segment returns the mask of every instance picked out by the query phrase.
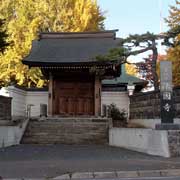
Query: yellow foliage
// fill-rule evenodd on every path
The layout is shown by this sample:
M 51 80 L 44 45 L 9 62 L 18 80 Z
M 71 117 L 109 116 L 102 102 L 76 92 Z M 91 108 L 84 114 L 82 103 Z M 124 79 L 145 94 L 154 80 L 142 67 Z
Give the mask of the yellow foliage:
M 172 62 L 173 70 L 173 82 L 174 86 L 179 86 L 180 84 L 180 46 L 176 46 L 178 47 L 170 48 L 169 48 L 167 52 L 167 56 L 168 60 L 170 60 Z
M 179 43 L 180 39 L 180 33 L 176 38 L 177 44 L 176 46 L 167 50 L 167 59 L 171 61 L 172 61 L 173 69 L 173 82 L 174 86 L 180 85 L 180 47 Z M 168 18 L 167 19 L 168 26 L 171 28 L 173 28 L 177 26 L 179 26 L 180 22 L 180 1 L 178 0 L 176 0 L 176 6 L 171 6 L 170 9 L 170 14 Z
M 101 12 L 97 4 L 96 0 L 12 0 L 0 0 L 0 19 L 6 19 L 7 32 L 9 35 L 8 41 L 12 43 L 10 47 L 4 52 L 6 53 L 0 55 L 0 84 L 7 84 L 12 81 L 14 81 L 20 85 L 33 86 L 37 85 L 38 87 L 43 86 L 44 82 L 41 72 L 38 68 L 33 68 L 29 70 L 28 67 L 22 64 L 22 59 L 29 54 L 31 46 L 32 41 L 37 37 L 38 33 L 42 31 L 67 32 L 90 31 L 97 31 L 103 29 L 103 25 L 104 17 Z
M 137 76 L 137 70 L 136 66 L 132 64 L 127 64 L 126 62 L 125 67 L 127 74 L 134 75 L 132 76 Z

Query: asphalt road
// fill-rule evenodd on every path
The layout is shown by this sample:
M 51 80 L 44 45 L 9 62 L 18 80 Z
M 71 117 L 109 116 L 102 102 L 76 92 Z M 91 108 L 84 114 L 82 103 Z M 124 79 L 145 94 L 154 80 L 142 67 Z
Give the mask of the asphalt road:
M 0 150 L 0 176 L 4 178 L 49 178 L 59 176 L 66 173 L 71 172 L 86 172 L 101 171 L 99 172 L 108 171 L 121 171 L 144 170 L 176 169 L 180 169 L 180 158 L 165 158 L 154 156 L 149 156 L 145 154 L 131 151 L 120 148 L 111 147 L 107 146 L 99 146 L 93 145 L 89 146 L 69 145 L 53 145 L 49 146 L 27 145 L 22 145 L 1 149 Z

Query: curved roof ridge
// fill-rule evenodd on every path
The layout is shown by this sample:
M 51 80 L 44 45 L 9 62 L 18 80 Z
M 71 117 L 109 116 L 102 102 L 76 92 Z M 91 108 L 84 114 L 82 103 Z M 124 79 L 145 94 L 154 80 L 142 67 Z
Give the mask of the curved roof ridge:
M 116 38 L 116 32 L 118 31 L 116 28 L 115 30 L 111 30 L 97 31 L 93 31 L 77 32 L 41 32 L 39 35 L 39 40 L 44 39 L 55 39 L 53 38 L 59 39 L 57 38 L 63 39 L 72 38 L 70 39 L 77 38 L 97 38 L 101 37 L 106 38 Z

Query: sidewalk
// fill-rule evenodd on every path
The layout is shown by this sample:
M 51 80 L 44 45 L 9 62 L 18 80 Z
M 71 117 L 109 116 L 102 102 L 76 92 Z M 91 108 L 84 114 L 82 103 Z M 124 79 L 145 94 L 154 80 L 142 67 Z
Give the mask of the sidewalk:
M 55 180 L 69 180 L 73 179 L 75 180 L 80 179 L 78 180 L 85 179 L 105 179 L 128 178 L 135 178 L 152 177 L 179 177 L 180 179 L 180 169 L 167 169 L 165 170 L 148 170 L 130 171 L 120 171 L 102 172 L 93 172 L 75 173 L 69 173 L 53 178 Z
M 144 155 L 146 154 L 131 151 L 120 148 L 105 146 L 99 146 L 93 145 L 89 146 L 75 145 L 53 145 L 49 146 L 27 145 L 22 145 L 1 149 L 0 150 L 0 176 L 4 178 L 48 178 L 52 179 L 56 177 L 60 178 L 59 176 L 66 174 L 65 176 L 67 177 L 74 174 L 84 172 L 90 172 L 93 177 L 96 172 L 109 172 L 115 174 L 132 174 L 136 175 L 136 176 L 149 173 L 159 175 L 168 175 L 171 173 L 179 173 L 180 176 L 180 158 L 165 158 L 154 156 Z

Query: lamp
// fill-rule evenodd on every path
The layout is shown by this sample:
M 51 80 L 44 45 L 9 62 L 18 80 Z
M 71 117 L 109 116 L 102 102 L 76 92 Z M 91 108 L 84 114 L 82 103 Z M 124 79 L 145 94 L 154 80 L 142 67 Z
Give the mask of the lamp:
M 132 82 L 128 82 L 127 88 L 129 96 L 133 95 L 135 87 L 135 86 Z

